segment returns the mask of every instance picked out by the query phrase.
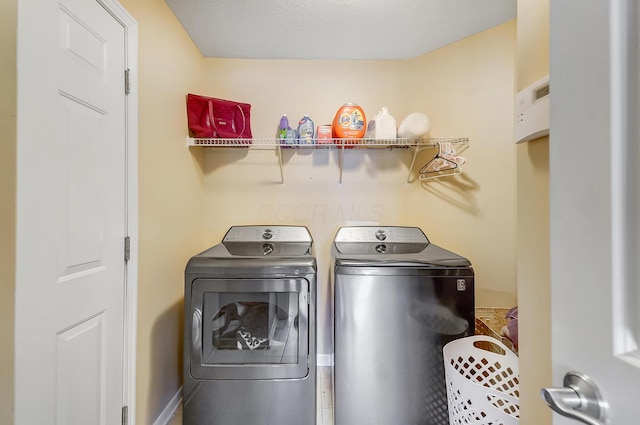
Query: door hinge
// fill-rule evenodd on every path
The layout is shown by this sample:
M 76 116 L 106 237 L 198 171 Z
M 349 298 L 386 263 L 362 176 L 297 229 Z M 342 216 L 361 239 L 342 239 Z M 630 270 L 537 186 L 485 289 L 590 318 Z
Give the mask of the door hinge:
M 124 78 L 125 76 L 125 94 L 130 94 L 131 90 L 130 83 L 130 69 L 127 69 L 126 68 Z
M 127 262 L 130 260 L 130 237 L 126 236 L 124 240 L 124 261 Z
M 128 425 L 128 406 L 123 406 L 122 411 L 122 425 Z

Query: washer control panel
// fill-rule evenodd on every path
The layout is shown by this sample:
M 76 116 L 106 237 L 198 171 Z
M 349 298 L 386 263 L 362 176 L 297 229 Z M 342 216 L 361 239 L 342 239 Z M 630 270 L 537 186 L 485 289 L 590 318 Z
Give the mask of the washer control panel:
M 310 232 L 306 227 L 302 226 L 237 226 L 231 227 L 223 239 L 223 242 L 303 242 L 312 243 L 312 238 Z
M 334 240 L 336 243 L 349 242 L 359 243 L 368 242 L 403 243 L 428 243 L 428 239 L 421 229 L 417 227 L 385 226 L 381 227 L 375 226 L 355 226 L 351 227 L 343 227 L 339 229 Z

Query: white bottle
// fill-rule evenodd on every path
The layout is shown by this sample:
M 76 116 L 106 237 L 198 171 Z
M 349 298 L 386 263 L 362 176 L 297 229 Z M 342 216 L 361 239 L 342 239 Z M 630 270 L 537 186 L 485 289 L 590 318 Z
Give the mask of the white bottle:
M 396 121 L 394 117 L 388 113 L 387 107 L 385 106 L 377 113 L 369 123 L 367 127 L 367 131 L 364 138 L 369 138 L 377 140 L 391 140 L 396 138 Z
M 398 128 L 398 132 L 397 133 L 399 138 L 414 139 L 425 136 L 429 130 L 430 124 L 428 116 L 423 113 L 415 112 L 408 115 L 401 123 Z

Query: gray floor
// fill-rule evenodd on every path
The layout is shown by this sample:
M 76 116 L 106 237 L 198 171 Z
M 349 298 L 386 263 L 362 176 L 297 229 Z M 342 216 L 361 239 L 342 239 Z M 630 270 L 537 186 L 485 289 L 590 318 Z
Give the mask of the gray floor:
M 317 425 L 333 425 L 333 404 L 332 371 L 332 367 L 318 367 L 317 392 L 318 396 L 317 405 Z M 182 410 L 180 406 L 173 417 L 167 425 L 182 425 Z

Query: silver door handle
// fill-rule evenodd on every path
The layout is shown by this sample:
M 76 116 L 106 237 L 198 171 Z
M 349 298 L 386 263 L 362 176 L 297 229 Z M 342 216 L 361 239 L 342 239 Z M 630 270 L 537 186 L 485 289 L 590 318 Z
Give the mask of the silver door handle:
M 202 313 L 198 307 L 193 309 L 191 334 L 192 336 L 192 345 L 196 353 L 202 346 L 202 337 L 201 339 L 202 331 Z
M 564 378 L 564 387 L 560 388 L 542 388 L 541 392 L 541 396 L 546 404 L 553 410 L 562 415 L 576 420 L 588 425 L 606 425 L 609 423 L 607 417 L 607 411 L 608 405 L 603 399 L 597 386 L 588 376 L 577 372 L 568 372 Z

